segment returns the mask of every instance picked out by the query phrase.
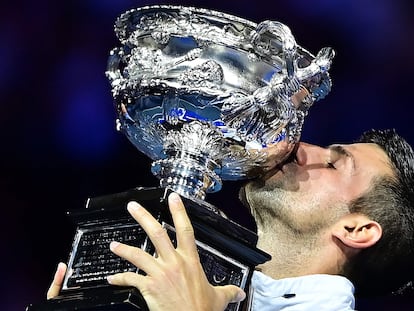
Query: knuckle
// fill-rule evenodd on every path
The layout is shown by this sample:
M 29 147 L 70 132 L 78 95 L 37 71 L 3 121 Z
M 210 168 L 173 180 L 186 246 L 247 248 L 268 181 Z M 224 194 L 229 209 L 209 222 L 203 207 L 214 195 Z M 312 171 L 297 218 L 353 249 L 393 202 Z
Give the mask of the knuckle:
M 145 286 L 141 286 L 140 289 L 141 294 L 144 296 L 144 297 L 153 293 L 157 293 L 159 290 L 159 285 L 156 281 L 151 278 L 147 278 L 146 283 L 145 281 Z
M 152 231 L 151 236 L 152 236 L 157 239 L 160 238 L 162 238 L 166 236 L 167 234 L 166 230 L 163 228 L 162 227 L 158 227 L 158 228 Z
M 194 230 L 192 226 L 190 225 L 186 225 L 188 226 L 184 226 L 180 228 L 180 232 L 184 234 L 190 235 L 194 235 Z

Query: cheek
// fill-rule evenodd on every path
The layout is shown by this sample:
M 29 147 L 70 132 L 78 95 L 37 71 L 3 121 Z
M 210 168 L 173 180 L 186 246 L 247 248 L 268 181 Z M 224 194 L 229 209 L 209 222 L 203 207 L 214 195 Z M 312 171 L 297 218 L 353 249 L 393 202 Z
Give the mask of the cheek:
M 317 192 L 321 190 L 321 188 L 329 187 L 331 185 L 331 181 L 329 177 L 330 176 L 325 176 L 321 170 L 309 170 L 301 172 L 297 175 L 298 186 L 299 184 L 299 189 L 303 192 L 310 191 Z
M 344 201 L 349 196 L 351 188 L 346 180 L 339 178 L 333 174 L 329 174 L 320 170 L 316 170 L 311 172 L 307 172 L 299 176 L 299 191 L 303 193 L 304 197 L 308 200 L 316 200 L 322 204 L 326 202 L 333 202 Z
M 312 185 L 316 185 L 331 184 L 336 179 L 338 179 L 338 174 L 334 170 L 330 170 L 325 168 L 321 168 L 319 165 L 314 167 L 310 166 L 303 170 L 296 171 L 296 179 L 299 183 L 304 185 L 308 184 Z
M 343 213 L 347 211 L 347 206 L 343 201 L 340 193 L 338 193 L 337 189 L 332 188 L 328 188 L 321 191 L 313 191 L 302 193 L 300 196 L 301 205 L 298 201 L 297 206 L 292 208 L 292 216 L 298 228 L 302 228 L 303 232 L 316 232 L 329 226 L 338 219 L 338 216 L 343 215 Z
M 296 200 L 292 200 L 286 213 L 281 219 L 285 221 L 295 232 L 308 235 L 314 234 L 324 228 L 329 221 L 330 216 L 326 209 L 326 203 L 324 197 L 308 193 L 302 193 L 302 195 L 296 197 Z

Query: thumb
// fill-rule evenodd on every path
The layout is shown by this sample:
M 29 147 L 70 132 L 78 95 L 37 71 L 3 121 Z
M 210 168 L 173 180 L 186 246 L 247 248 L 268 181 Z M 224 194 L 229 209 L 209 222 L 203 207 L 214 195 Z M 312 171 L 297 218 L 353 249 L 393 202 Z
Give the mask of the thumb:
M 246 297 L 246 293 L 240 288 L 234 285 L 226 285 L 221 287 L 222 291 L 225 295 L 226 299 L 228 302 L 229 303 L 233 303 L 243 301 Z
M 59 263 L 53 280 L 48 290 L 47 295 L 47 299 L 50 299 L 55 297 L 58 296 L 62 286 L 63 281 L 66 271 L 67 267 L 66 264 L 62 263 Z

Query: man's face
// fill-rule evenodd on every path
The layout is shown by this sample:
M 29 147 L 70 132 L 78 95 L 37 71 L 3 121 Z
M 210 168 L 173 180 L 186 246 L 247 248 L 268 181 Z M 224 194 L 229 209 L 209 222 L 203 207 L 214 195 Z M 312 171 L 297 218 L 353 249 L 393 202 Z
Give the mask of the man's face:
M 319 230 L 331 224 L 337 219 L 348 212 L 348 203 L 358 197 L 369 189 L 374 177 L 393 174 L 388 158 L 384 151 L 375 144 L 362 143 L 347 145 L 333 145 L 325 148 L 300 142 L 297 150 L 296 159 L 268 172 L 261 178 L 247 184 L 244 190 L 246 199 L 258 224 L 259 231 L 267 226 L 274 226 L 279 223 L 299 233 L 308 233 Z

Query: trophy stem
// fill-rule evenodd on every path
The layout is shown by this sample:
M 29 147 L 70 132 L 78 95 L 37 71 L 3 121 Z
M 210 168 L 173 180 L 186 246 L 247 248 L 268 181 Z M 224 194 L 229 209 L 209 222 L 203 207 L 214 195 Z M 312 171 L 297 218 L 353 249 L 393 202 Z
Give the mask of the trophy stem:
M 213 192 L 218 191 L 221 187 L 222 182 L 218 175 L 213 170 L 216 166 L 213 161 L 206 160 L 206 165 L 200 165 L 200 159 L 194 159 L 194 155 L 183 154 L 174 158 L 159 160 L 152 163 L 152 171 L 160 180 L 160 186 L 164 188 L 169 188 L 178 193 L 187 197 L 194 197 L 203 200 L 205 199 L 206 192 Z
M 215 192 L 221 190 L 222 182 L 218 173 L 221 169 L 221 159 L 223 150 L 222 136 L 221 132 L 209 124 L 198 121 L 191 121 L 193 122 L 183 124 L 181 129 L 168 132 L 165 138 L 164 151 L 168 158 L 154 161 L 151 169 L 153 174 L 159 178 L 161 187 L 169 188 L 178 193 L 189 198 L 195 198 L 204 200 L 207 192 Z

